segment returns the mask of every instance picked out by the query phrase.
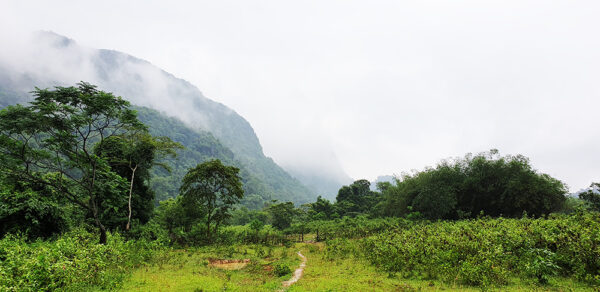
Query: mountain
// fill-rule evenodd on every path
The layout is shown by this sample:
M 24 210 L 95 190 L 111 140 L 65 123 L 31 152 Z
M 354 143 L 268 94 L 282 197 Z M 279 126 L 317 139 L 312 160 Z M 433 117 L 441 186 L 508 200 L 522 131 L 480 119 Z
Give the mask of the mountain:
M 579 198 L 579 195 L 585 192 L 592 191 L 593 193 L 600 194 L 600 188 L 592 185 L 593 186 L 587 187 L 589 188 L 580 189 L 579 191 L 567 194 L 567 196 L 578 198 Z
M 388 182 L 394 184 L 395 184 L 396 177 L 391 175 L 380 175 L 382 176 L 378 176 L 375 180 L 371 182 L 371 187 L 370 185 L 371 190 L 376 191 L 377 189 L 377 184 L 381 182 Z
M 148 123 L 152 129 L 165 134 L 177 130 L 180 134 L 176 140 L 187 139 L 186 146 L 194 149 L 205 143 L 212 144 L 219 157 L 239 165 L 246 174 L 246 182 L 256 184 L 252 189 L 262 197 L 303 203 L 311 201 L 316 197 L 315 193 L 291 176 L 270 158 L 265 156 L 259 141 L 251 125 L 233 110 L 222 104 L 206 98 L 195 86 L 164 71 L 148 62 L 123 53 L 111 50 L 93 49 L 80 46 L 70 39 L 50 32 L 40 32 L 20 44 L 21 48 L 11 54 L 0 54 L 0 106 L 29 101 L 32 97 L 28 93 L 36 86 L 41 88 L 57 86 L 70 86 L 82 80 L 98 85 L 99 89 L 121 96 L 137 106 L 149 108 L 156 111 L 140 110 L 140 119 Z M 187 165 L 193 166 L 202 155 L 191 157 L 187 156 L 180 158 Z
M 339 190 L 342 186 L 351 184 L 353 180 L 343 172 L 332 172 L 332 168 L 330 167 L 324 170 L 313 167 L 302 168 L 294 165 L 282 165 L 291 175 L 310 188 L 312 191 L 326 199 L 334 201 L 337 195 Z
M 162 200 L 176 196 L 182 179 L 188 169 L 194 167 L 197 163 L 214 159 L 220 159 L 224 164 L 233 165 L 240 168 L 240 175 L 242 179 L 245 196 L 241 203 L 251 209 L 260 209 L 264 203 L 273 199 L 284 201 L 305 202 L 289 195 L 303 190 L 297 188 L 297 184 L 291 184 L 279 176 L 275 175 L 283 189 L 292 190 L 292 192 L 281 192 L 273 188 L 273 186 L 258 178 L 248 167 L 238 160 L 236 155 L 209 132 L 192 129 L 176 118 L 170 118 L 154 110 L 143 107 L 135 107 L 138 113 L 138 118 L 149 127 L 151 134 L 157 136 L 166 136 L 184 145 L 185 149 L 178 151 L 178 157 L 174 159 L 170 158 L 165 160 L 171 167 L 171 173 L 161 168 L 153 168 L 152 173 L 151 187 L 157 194 L 157 200 Z

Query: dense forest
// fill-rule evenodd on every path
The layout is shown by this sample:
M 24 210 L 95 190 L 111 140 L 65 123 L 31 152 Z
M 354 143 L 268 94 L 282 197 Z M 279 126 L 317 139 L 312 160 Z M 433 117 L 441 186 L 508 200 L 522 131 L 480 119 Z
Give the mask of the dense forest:
M 320 197 L 291 197 L 302 188 L 286 194 L 280 191 L 296 188 L 297 184 L 279 185 L 286 174 L 268 166 L 257 172 L 261 160 L 250 166 L 209 132 L 187 128 L 182 122 L 147 108 L 132 106 L 128 101 L 82 81 L 75 86 L 33 90 L 33 102 L 6 106 L 0 114 L 0 291 L 125 289 L 151 290 L 166 284 L 152 282 L 158 275 L 171 273 L 203 275 L 179 279 L 167 285 L 181 285 L 183 290 L 278 290 L 300 260 L 293 253 L 302 251 L 314 269 L 305 271 L 313 281 L 299 282 L 293 288 L 301 290 L 326 290 L 335 287 L 346 290 L 362 290 L 372 286 L 380 290 L 425 288 L 435 286 L 452 289 L 529 287 L 597 289 L 600 282 L 600 184 L 594 183 L 577 197 L 567 195 L 567 186 L 559 180 L 536 170 L 524 155 L 501 155 L 498 150 L 445 160 L 434 166 L 395 178 L 393 182 L 379 182 L 374 190 L 369 181 L 362 179 L 340 188 L 334 202 Z M 237 259 L 248 265 L 232 271 L 217 269 L 216 259 L 223 261 Z M 352 280 L 343 275 L 344 271 L 357 274 Z M 346 277 L 343 284 L 334 281 Z

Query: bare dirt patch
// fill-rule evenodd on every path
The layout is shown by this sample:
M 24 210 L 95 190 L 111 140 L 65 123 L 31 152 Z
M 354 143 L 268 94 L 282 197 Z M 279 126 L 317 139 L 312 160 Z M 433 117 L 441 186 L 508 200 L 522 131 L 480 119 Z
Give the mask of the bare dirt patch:
M 270 265 L 265 265 L 264 267 L 263 265 L 263 270 L 268 271 L 273 271 L 273 267 Z
M 250 264 L 250 259 L 209 259 L 209 266 L 214 267 L 221 269 L 228 270 L 238 270 L 243 268 L 248 265 L 249 262 Z

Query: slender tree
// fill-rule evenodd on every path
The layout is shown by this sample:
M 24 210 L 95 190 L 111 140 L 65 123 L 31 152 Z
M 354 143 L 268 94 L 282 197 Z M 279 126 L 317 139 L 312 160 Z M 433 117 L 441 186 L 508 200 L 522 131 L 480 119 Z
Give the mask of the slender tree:
M 154 137 L 149 134 L 147 130 L 143 128 L 106 139 L 102 144 L 97 144 L 96 153 L 107 159 L 113 169 L 120 175 L 129 179 L 128 208 L 128 217 L 125 229 L 129 230 L 131 226 L 132 213 L 132 199 L 136 182 L 143 184 L 150 178 L 149 171 L 153 166 L 158 166 L 170 172 L 170 166 L 156 161 L 167 156 L 176 157 L 176 149 L 183 149 L 182 145 L 173 141 L 167 137 Z M 136 181 L 136 175 L 141 172 L 141 174 Z

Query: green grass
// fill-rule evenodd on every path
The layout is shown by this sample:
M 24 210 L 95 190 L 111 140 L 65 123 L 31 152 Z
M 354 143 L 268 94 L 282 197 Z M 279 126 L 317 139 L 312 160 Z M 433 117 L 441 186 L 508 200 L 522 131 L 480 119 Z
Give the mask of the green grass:
M 287 290 L 291 292 L 298 291 L 481 291 L 481 288 L 444 283 L 436 281 L 413 279 L 402 279 L 396 274 L 389 274 L 376 268 L 363 259 L 359 259 L 352 256 L 331 259 L 325 256 L 323 243 L 317 244 L 297 244 L 291 247 L 267 247 L 252 245 L 243 245 L 232 247 L 207 247 L 195 249 L 173 251 L 155 260 L 153 264 L 136 269 L 131 276 L 122 286 L 121 291 L 277 291 L 282 289 L 281 282 L 289 279 L 291 275 L 277 277 L 270 268 L 279 263 L 287 265 L 294 271 L 301 262 L 295 253 L 300 250 L 307 258 L 307 264 L 302 278 Z M 491 291 L 594 291 L 593 289 L 580 283 L 567 279 L 554 277 L 550 279 L 550 284 L 543 286 L 536 285 L 533 279 L 526 280 L 512 279 L 507 286 L 487 288 Z M 251 258 L 251 263 L 239 270 L 227 271 L 207 265 L 210 258 L 233 259 Z
M 279 277 L 275 276 L 272 270 L 275 264 L 286 264 L 293 270 L 300 262 L 292 248 L 278 247 L 273 248 L 258 246 L 237 246 L 232 248 L 216 248 L 210 247 L 188 250 L 180 250 L 174 251 L 157 260 L 155 264 L 137 269 L 122 287 L 122 291 L 273 291 L 281 287 L 281 282 L 287 279 L 290 275 Z M 208 260 L 212 258 L 223 259 L 251 259 L 250 263 L 241 270 L 225 270 L 210 266 Z
M 389 274 L 377 269 L 364 260 L 350 256 L 346 258 L 327 259 L 324 255 L 324 244 L 303 245 L 299 248 L 307 258 L 307 265 L 303 278 L 287 290 L 291 292 L 296 291 L 482 291 L 482 288 L 453 284 L 446 284 L 439 281 L 403 279 L 396 274 Z M 493 291 L 594 291 L 593 289 L 568 279 L 558 278 L 552 278 L 548 286 L 537 286 L 534 282 L 515 279 L 507 286 L 487 289 Z

